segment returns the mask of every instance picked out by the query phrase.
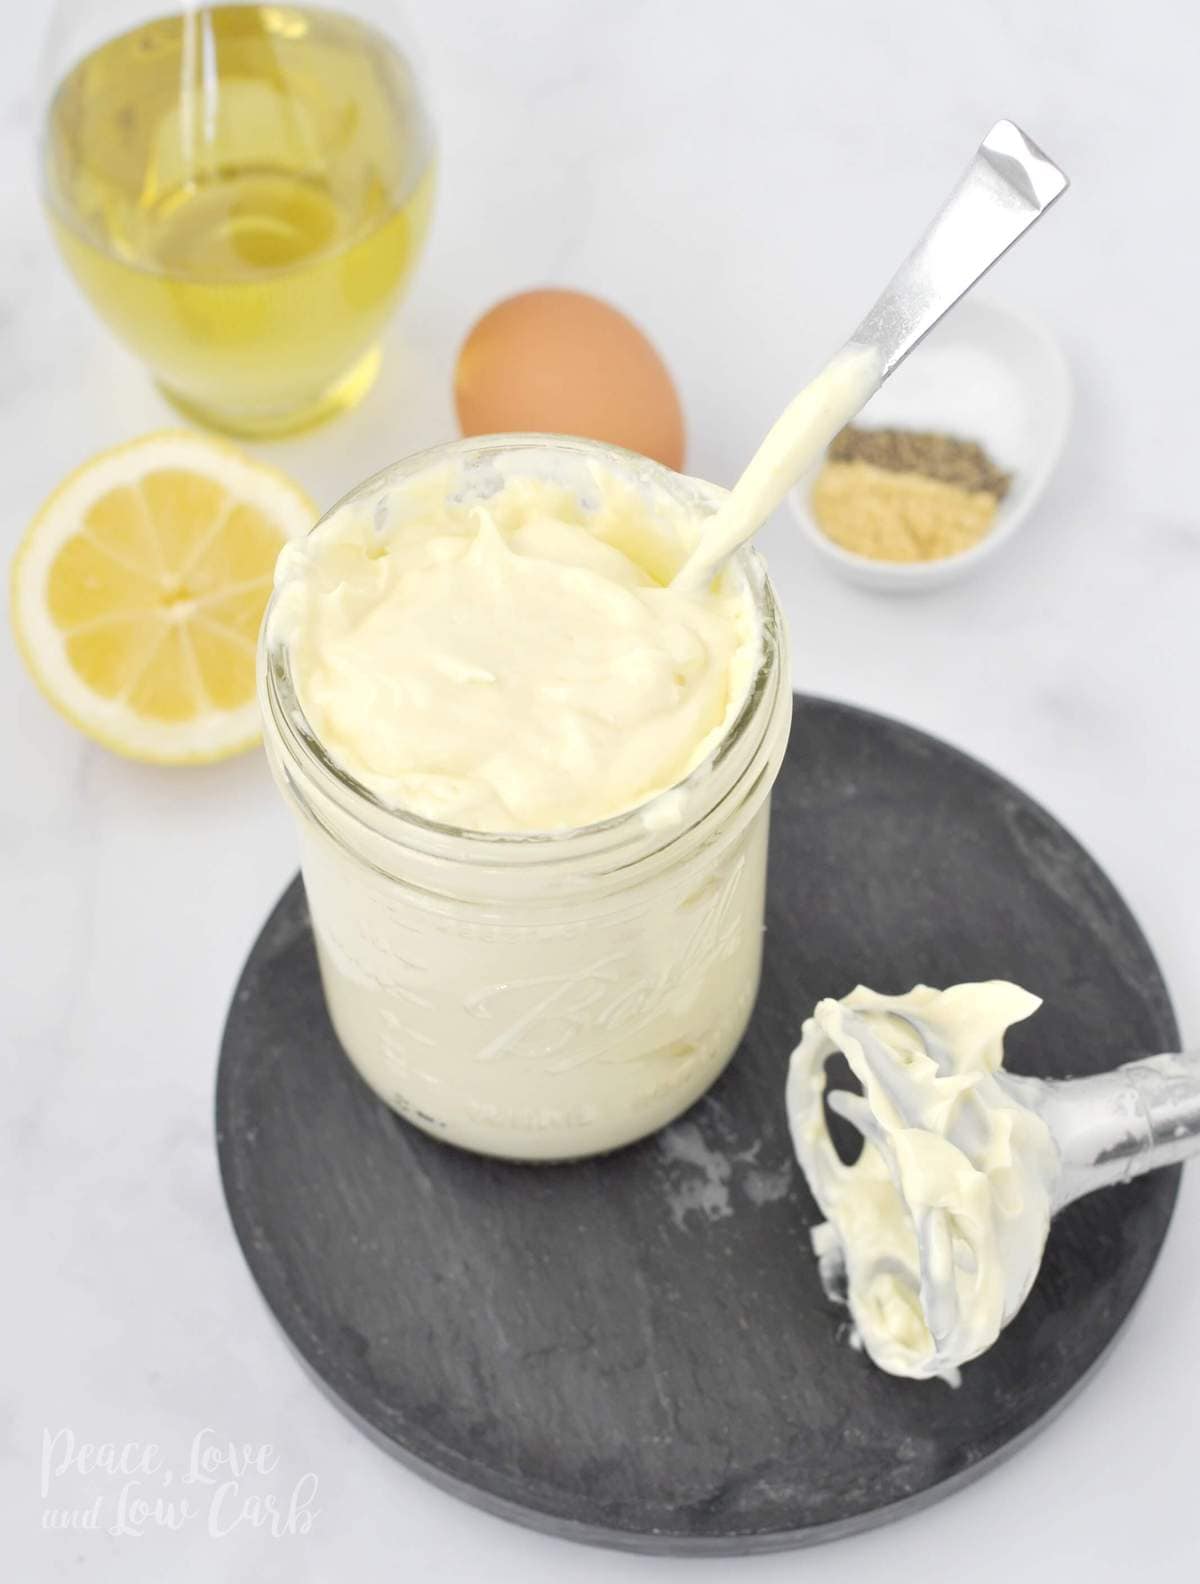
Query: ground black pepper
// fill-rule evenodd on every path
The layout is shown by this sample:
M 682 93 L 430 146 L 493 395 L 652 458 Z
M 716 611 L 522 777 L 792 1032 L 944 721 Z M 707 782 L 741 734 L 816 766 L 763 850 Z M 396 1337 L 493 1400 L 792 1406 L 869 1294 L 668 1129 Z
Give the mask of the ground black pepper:
M 991 495 L 998 501 L 1005 497 L 1012 477 L 997 467 L 978 443 L 939 433 L 895 428 L 866 429 L 851 425 L 843 429 L 828 448 L 828 460 L 839 462 L 862 461 L 890 471 L 916 473 L 974 492 L 980 491 Z

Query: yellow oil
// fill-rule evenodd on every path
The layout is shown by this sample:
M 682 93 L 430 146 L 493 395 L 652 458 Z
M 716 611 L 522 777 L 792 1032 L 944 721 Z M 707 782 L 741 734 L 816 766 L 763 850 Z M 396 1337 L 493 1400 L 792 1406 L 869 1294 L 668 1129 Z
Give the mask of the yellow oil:
M 103 45 L 72 70 L 53 95 L 44 142 L 45 191 L 52 224 L 66 261 L 100 316 L 153 373 L 178 406 L 218 427 L 253 436 L 288 432 L 353 403 L 368 389 L 378 365 L 378 337 L 412 270 L 428 224 L 432 183 L 430 140 L 411 67 L 382 34 L 347 16 L 313 7 L 212 6 L 148 23 Z

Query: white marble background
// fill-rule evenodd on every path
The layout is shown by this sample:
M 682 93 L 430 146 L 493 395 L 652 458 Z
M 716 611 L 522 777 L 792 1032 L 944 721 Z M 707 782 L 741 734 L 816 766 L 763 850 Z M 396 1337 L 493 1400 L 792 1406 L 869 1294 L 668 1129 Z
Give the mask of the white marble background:
M 312 437 L 270 448 L 325 504 L 381 463 L 452 433 L 448 371 L 472 317 L 509 290 L 549 281 L 599 290 L 646 323 L 679 379 L 690 424 L 690 469 L 729 483 L 767 421 L 866 305 L 984 129 L 1000 113 L 1024 123 L 1073 174 L 1070 198 L 995 274 L 989 289 L 1056 327 L 1078 378 L 1078 409 L 1067 454 L 1035 521 L 981 580 L 903 604 L 846 589 L 808 555 L 782 514 L 763 538 L 794 629 L 796 684 L 914 720 L 1007 772 L 1055 811 L 1105 864 L 1143 922 L 1166 970 L 1187 1036 L 1200 1041 L 1200 760 L 1196 746 L 1200 532 L 1196 463 L 1196 11 L 1181 4 L 883 2 L 450 0 L 417 8 L 442 136 L 443 184 L 430 251 L 388 349 L 387 372 L 362 411 Z M 1158 1273 L 1115 1356 L 1079 1402 L 1013 1462 L 933 1512 L 808 1555 L 706 1564 L 618 1557 L 547 1540 L 460 1506 L 394 1465 L 312 1388 L 282 1344 L 237 1253 L 220 1197 L 210 1117 L 215 1055 L 228 994 L 259 924 L 294 867 L 292 837 L 259 757 L 176 774 L 123 763 L 85 742 L 42 704 L 4 633 L 0 647 L 4 1046 L 5 1268 L 2 1468 L 5 1574 L 14 1579 L 230 1580 L 455 1579 L 587 1581 L 937 1579 L 960 1569 L 978 1584 L 1009 1579 L 1191 1577 L 1196 1564 L 1200 1176 L 1188 1180 Z M 45 13 L 10 5 L 0 57 L 0 430 L 5 554 L 58 477 L 92 451 L 172 421 L 171 412 L 84 307 L 54 256 L 35 201 L 33 67 Z M 195 1524 L 139 1537 L 41 1532 L 41 1429 L 70 1427 L 80 1440 L 157 1442 L 181 1475 L 193 1435 L 276 1446 L 280 1467 L 246 1486 L 284 1499 L 306 1471 L 320 1481 L 311 1533 L 282 1539 L 244 1525 L 218 1540 Z M 50 1504 L 114 1503 L 119 1481 L 102 1475 L 55 1482 Z

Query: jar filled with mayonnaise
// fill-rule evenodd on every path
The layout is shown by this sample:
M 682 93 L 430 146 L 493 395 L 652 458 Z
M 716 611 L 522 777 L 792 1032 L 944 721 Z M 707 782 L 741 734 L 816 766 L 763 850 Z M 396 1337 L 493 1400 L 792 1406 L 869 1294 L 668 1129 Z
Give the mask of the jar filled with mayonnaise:
M 760 557 L 747 548 L 720 575 L 740 636 L 728 678 L 702 695 L 697 668 L 713 646 L 672 637 L 667 680 L 627 608 L 636 596 L 650 610 L 724 492 L 626 452 L 577 439 L 506 435 L 440 447 L 388 468 L 347 497 L 281 562 L 260 645 L 260 695 L 269 765 L 295 817 L 320 972 L 333 1028 L 357 1071 L 388 1106 L 431 1135 L 480 1153 L 518 1160 L 566 1160 L 618 1148 L 673 1121 L 713 1084 L 739 1045 L 753 1006 L 760 976 L 770 792 L 786 745 L 792 705 L 785 629 Z M 648 590 L 599 587 L 594 609 L 619 625 L 593 646 L 614 659 L 595 674 L 595 711 L 578 692 L 586 665 L 573 653 L 567 682 L 537 689 L 543 713 L 569 693 L 572 711 L 554 740 L 571 763 L 545 765 L 542 745 L 522 780 L 523 728 L 504 726 L 496 817 L 460 769 L 459 739 L 495 735 L 520 703 L 512 682 L 479 662 L 508 616 L 507 565 L 473 567 L 459 608 L 437 618 L 410 606 L 416 589 L 453 590 L 460 536 L 495 515 L 495 556 L 528 551 L 569 596 L 629 555 Z M 612 764 L 668 741 L 676 723 L 659 695 L 628 729 L 610 676 L 628 661 L 628 676 L 677 691 L 681 709 L 721 706 L 680 779 L 658 787 L 631 779 L 630 807 L 564 824 L 545 800 L 562 788 L 564 814 L 589 813 Z M 541 644 L 575 644 L 574 627 L 529 619 L 522 565 L 511 595 L 515 676 L 528 678 Z M 425 631 L 439 651 L 437 670 L 424 677 L 420 650 L 408 650 L 410 676 L 364 680 L 364 633 L 378 629 L 384 646 Z M 434 768 L 453 761 L 454 776 L 409 768 L 417 729 L 406 716 L 388 736 L 390 699 L 420 713 Z M 569 777 L 576 737 L 590 753 L 607 730 L 614 748 L 577 786 Z M 567 573 L 577 535 L 594 529 L 603 547 Z M 374 562 L 400 549 L 411 559 L 389 579 Z M 386 584 L 397 610 L 368 608 L 366 593 Z M 477 731 L 452 732 L 460 708 L 479 710 Z M 421 525 L 445 505 L 447 527 L 431 535 Z M 379 765 L 362 745 L 378 725 Z M 480 586 L 497 602 L 477 612 Z M 446 660 L 456 626 L 463 642 Z M 318 651 L 313 633 L 334 634 Z

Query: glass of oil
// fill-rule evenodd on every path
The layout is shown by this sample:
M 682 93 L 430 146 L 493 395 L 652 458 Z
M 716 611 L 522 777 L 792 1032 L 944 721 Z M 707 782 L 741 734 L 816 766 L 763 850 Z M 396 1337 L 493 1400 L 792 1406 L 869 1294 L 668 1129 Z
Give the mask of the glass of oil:
M 59 0 L 51 26 L 41 160 L 46 209 L 64 259 L 101 318 L 154 375 L 167 397 L 190 417 L 229 433 L 264 437 L 292 432 L 355 404 L 371 385 L 380 363 L 379 337 L 412 272 L 428 225 L 433 179 L 433 139 L 415 70 L 393 39 L 387 1 L 341 5 L 139 5 L 129 0 Z

